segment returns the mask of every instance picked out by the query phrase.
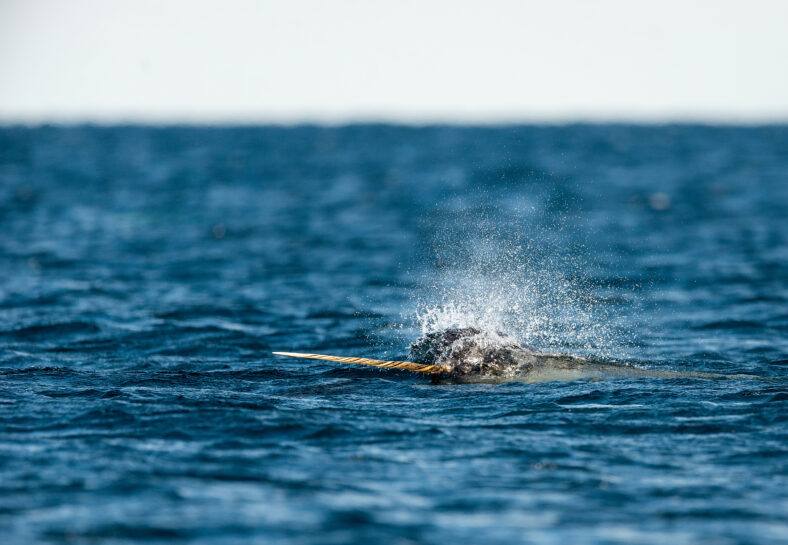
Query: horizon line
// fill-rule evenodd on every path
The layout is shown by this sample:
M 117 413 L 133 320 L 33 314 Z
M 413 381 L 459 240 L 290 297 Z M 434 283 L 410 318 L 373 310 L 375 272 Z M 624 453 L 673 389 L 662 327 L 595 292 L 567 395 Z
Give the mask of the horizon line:
M 449 126 L 467 126 L 490 127 L 523 126 L 620 125 L 662 126 L 673 125 L 720 126 L 777 126 L 788 125 L 788 114 L 770 116 L 512 116 L 508 117 L 442 116 L 429 117 L 413 116 L 171 116 L 90 116 L 0 117 L 0 128 L 57 126 L 64 127 L 86 126 L 107 127 L 130 126 L 171 127 L 177 126 L 190 127 L 239 127 L 272 126 L 290 127 L 309 126 L 334 127 L 369 125 L 382 125 L 410 127 Z

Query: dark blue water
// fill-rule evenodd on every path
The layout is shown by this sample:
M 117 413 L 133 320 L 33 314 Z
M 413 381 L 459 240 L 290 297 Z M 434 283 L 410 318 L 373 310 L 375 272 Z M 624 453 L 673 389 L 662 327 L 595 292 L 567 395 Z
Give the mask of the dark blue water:
M 587 126 L 486 128 L 358 126 L 338 128 L 5 128 L 0 130 L 0 530 L 3 543 L 522 543 L 787 543 L 788 535 L 788 128 Z M 427 329 L 464 321 L 501 329 L 541 348 L 586 354 L 648 368 L 759 375 L 721 380 L 626 378 L 572 382 L 436 385 L 416 374 L 273 357 L 271 349 L 380 357 L 406 357 L 408 344 Z

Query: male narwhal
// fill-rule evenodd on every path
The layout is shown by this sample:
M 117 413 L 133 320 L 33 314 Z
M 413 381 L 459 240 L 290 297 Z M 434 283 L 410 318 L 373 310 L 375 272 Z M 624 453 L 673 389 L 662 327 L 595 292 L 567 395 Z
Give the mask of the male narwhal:
M 520 342 L 508 335 L 498 332 L 488 332 L 472 327 L 447 329 L 427 334 L 410 345 L 409 361 L 390 361 L 353 357 L 344 357 L 316 354 L 284 352 L 273 352 L 278 355 L 364 365 L 393 369 L 401 369 L 431 374 L 437 382 L 442 378 L 459 382 L 501 382 L 506 381 L 541 382 L 555 380 L 591 379 L 614 376 L 637 377 L 686 378 L 722 378 L 730 375 L 696 372 L 681 372 L 645 369 L 628 365 L 597 361 L 573 355 L 542 352 Z

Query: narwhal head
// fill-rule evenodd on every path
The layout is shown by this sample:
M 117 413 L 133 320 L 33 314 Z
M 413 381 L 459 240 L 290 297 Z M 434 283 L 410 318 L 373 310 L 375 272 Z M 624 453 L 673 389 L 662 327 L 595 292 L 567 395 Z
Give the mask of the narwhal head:
M 427 334 L 410 345 L 410 360 L 418 363 L 441 366 L 447 373 L 457 375 L 484 375 L 501 376 L 522 365 L 522 360 L 519 356 L 531 349 L 510 336 L 500 332 L 486 332 L 473 327 L 453 328 Z

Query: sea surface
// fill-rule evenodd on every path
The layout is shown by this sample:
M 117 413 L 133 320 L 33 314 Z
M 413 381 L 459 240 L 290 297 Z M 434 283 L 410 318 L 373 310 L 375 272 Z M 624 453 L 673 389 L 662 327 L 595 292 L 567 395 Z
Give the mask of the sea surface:
M 7 545 L 36 543 L 539 544 L 788 544 L 788 127 L 578 125 L 477 127 L 360 125 L 341 127 L 0 127 L 0 542 Z M 420 374 L 272 356 L 278 350 L 403 359 L 420 334 L 463 323 L 499 330 L 545 350 L 585 355 L 649 369 L 748 375 L 726 379 L 647 378 L 488 384 L 435 384 Z

